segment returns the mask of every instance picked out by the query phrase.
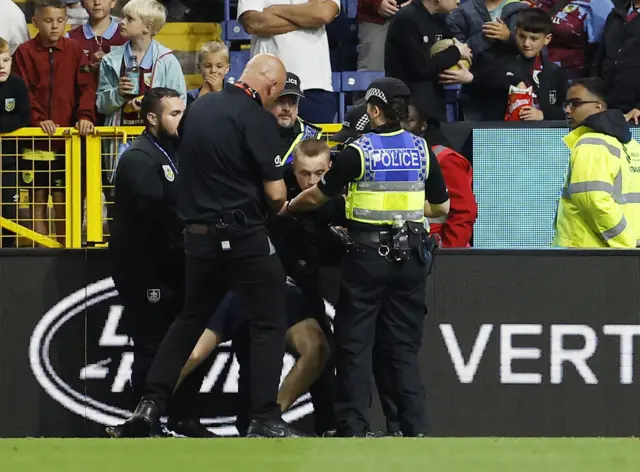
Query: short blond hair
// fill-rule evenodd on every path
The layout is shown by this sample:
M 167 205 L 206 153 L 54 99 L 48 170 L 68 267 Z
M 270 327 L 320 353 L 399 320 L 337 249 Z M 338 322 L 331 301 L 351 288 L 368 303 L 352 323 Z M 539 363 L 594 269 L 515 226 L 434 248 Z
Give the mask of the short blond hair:
M 198 64 L 202 63 L 205 55 L 220 52 L 224 54 L 229 63 L 230 57 L 229 50 L 225 43 L 221 41 L 209 41 L 202 46 L 199 51 L 198 56 Z
M 122 12 L 123 15 L 141 19 L 143 23 L 152 25 L 152 35 L 156 35 L 163 27 L 166 23 L 167 15 L 167 8 L 156 0 L 131 0 L 123 7 Z
M 9 54 L 10 52 L 10 48 L 9 44 L 5 39 L 1 38 L 0 38 L 0 54 Z

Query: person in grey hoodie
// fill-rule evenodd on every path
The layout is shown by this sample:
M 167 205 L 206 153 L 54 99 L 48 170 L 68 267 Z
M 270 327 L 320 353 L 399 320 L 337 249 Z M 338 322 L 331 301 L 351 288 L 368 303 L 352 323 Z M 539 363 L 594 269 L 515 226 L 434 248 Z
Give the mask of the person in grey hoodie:
M 515 37 L 516 17 L 518 12 L 531 7 L 527 3 L 516 0 L 470 0 L 463 3 L 447 17 L 447 23 L 452 33 L 458 40 L 467 44 L 472 50 L 474 58 L 474 66 L 490 59 L 495 59 L 506 52 L 512 52 L 515 45 Z

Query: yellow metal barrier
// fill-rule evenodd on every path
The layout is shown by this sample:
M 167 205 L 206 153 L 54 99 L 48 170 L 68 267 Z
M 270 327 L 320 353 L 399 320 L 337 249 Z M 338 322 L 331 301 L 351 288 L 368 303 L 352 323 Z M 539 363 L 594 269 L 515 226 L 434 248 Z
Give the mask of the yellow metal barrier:
M 144 127 L 97 127 L 94 136 L 86 136 L 86 185 L 87 189 L 86 202 L 86 242 L 92 246 L 104 246 L 108 238 L 109 207 L 113 200 L 113 185 L 111 181 L 111 174 L 115 171 L 110 163 L 115 163 L 119 144 L 129 143 L 144 131 Z M 331 136 L 342 128 L 342 124 L 321 125 L 325 139 L 332 145 Z
M 24 128 L 14 132 L 0 135 L 1 176 L 2 190 L 0 225 L 2 232 L 0 238 L 0 247 L 81 247 L 81 143 L 79 134 L 71 128 L 58 128 L 53 136 L 46 135 L 40 128 Z
M 143 127 L 98 127 L 93 135 L 84 138 L 73 128 L 59 128 L 53 136 L 48 136 L 39 128 L 24 128 L 12 133 L 0 134 L 0 173 L 2 188 L 0 211 L 0 247 L 55 247 L 81 248 L 84 239 L 89 246 L 104 246 L 108 238 L 109 207 L 113 201 L 113 188 L 112 179 L 120 146 L 131 142 L 143 132 Z M 341 124 L 322 125 L 325 138 L 332 144 L 330 136 L 341 129 Z M 85 200 L 85 210 L 86 234 L 83 235 L 83 193 Z

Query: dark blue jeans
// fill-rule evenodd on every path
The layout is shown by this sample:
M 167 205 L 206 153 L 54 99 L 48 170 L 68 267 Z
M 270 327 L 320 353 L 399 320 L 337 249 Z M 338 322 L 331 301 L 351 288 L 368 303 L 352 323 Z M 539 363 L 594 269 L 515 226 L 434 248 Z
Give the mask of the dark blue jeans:
M 301 99 L 299 105 L 299 116 L 304 120 L 313 124 L 326 124 L 335 122 L 338 110 L 338 94 L 334 92 L 330 92 L 318 89 L 304 90 L 305 98 Z

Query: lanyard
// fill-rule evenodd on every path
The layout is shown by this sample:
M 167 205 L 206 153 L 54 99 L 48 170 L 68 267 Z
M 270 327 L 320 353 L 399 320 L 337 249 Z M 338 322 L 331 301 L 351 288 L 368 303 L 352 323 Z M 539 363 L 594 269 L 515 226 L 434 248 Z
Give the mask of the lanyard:
M 177 176 L 179 173 L 177 167 L 172 159 L 164 149 L 156 141 L 151 134 L 145 131 L 145 134 L 150 141 L 154 144 L 159 151 L 163 153 L 169 162 L 172 169 Z

